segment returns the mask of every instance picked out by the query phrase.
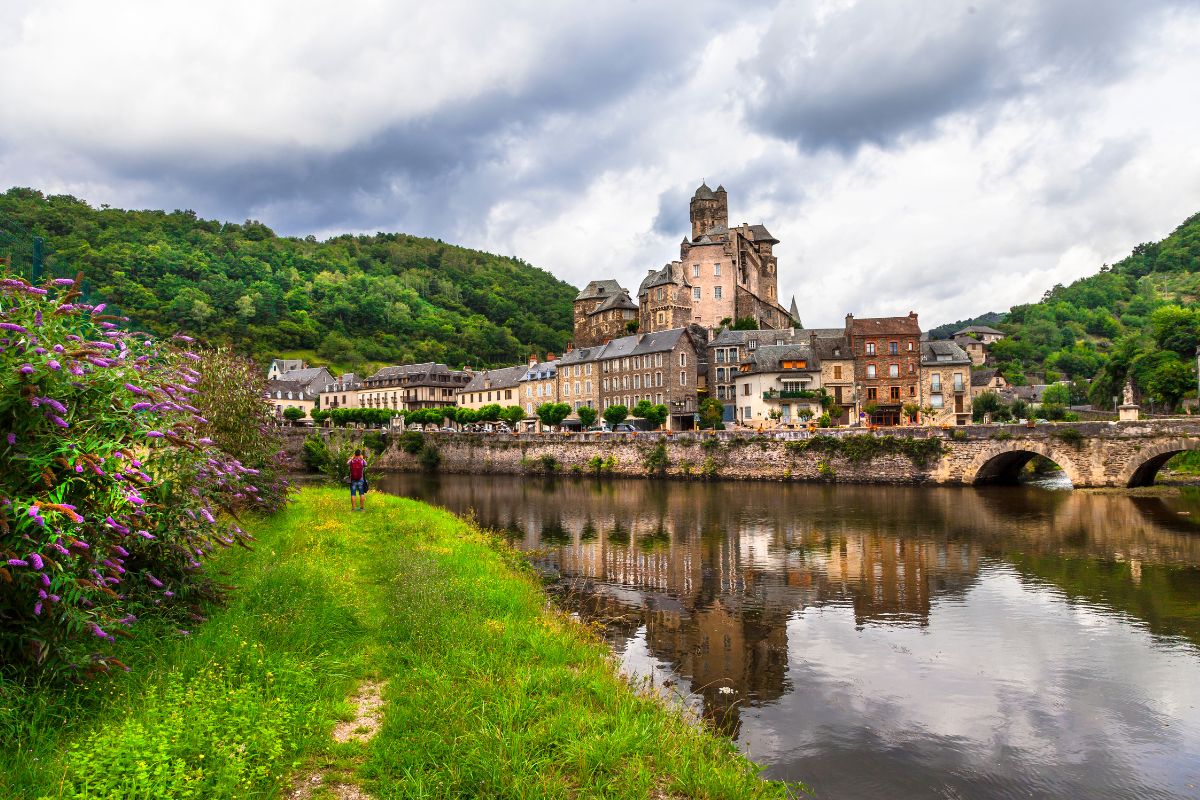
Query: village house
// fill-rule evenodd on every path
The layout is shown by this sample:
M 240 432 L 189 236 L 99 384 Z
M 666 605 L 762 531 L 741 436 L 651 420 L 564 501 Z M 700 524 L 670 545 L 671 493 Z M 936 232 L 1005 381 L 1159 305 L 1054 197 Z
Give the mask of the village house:
M 668 428 L 677 430 L 693 428 L 697 409 L 698 379 L 703 369 L 702 356 L 705 352 L 704 332 L 694 327 L 632 335 L 613 340 L 592 357 L 599 361 L 599 406 L 600 411 L 614 405 L 623 405 L 632 410 L 641 400 L 667 406 L 670 413 Z
M 314 408 L 318 407 L 320 394 L 324 387 L 334 380 L 326 367 L 308 367 L 302 360 L 286 359 L 275 359 L 269 367 L 265 393 L 279 418 L 287 407 L 301 408 L 308 417 Z
M 538 361 L 535 355 L 531 357 L 524 374 L 519 381 L 519 394 L 522 406 L 526 412 L 527 417 L 533 417 L 538 407 L 546 403 L 559 403 L 557 372 L 557 362 L 553 354 L 548 353 L 545 361 Z
M 291 408 L 298 408 L 304 412 L 305 417 L 310 417 L 313 410 L 317 407 L 319 395 L 302 382 L 282 379 L 268 380 L 264 394 L 272 407 L 276 418 L 281 419 L 285 410 Z
M 320 408 L 326 410 L 337 408 L 360 408 L 359 394 L 364 385 L 354 372 L 348 372 L 337 378 L 323 388 L 320 393 Z
M 599 384 L 595 380 L 595 358 L 607 345 L 572 349 L 557 360 L 556 374 L 558 402 L 564 402 L 571 406 L 573 411 L 582 406 L 598 409 L 600 400 L 598 388 Z
M 427 363 L 383 367 L 373 375 L 364 379 L 359 398 L 362 407 L 401 410 L 411 410 L 442 407 L 455 405 L 455 394 L 471 381 L 471 372 L 452 370 L 442 363 L 426 362 Z
M 921 343 L 921 365 L 920 370 L 921 384 L 919 405 L 922 409 L 922 420 L 925 424 L 940 425 L 970 425 L 972 409 L 971 357 L 953 341 L 927 341 Z
M 469 382 L 458 391 L 455 400 L 458 406 L 477 410 L 487 405 L 497 404 L 503 407 L 519 405 L 519 383 L 528 370 L 528 365 L 521 365 L 485 370 L 473 374 Z
M 1006 380 L 999 370 L 994 368 L 976 369 L 971 372 L 971 396 L 973 400 L 983 393 L 990 391 L 997 393 L 1008 402 L 1015 398 Z
M 917 314 L 911 311 L 907 316 L 857 319 L 852 315 L 846 315 L 845 333 L 855 361 L 856 414 L 866 414 L 871 424 L 888 426 L 901 424 L 902 406 L 910 403 L 916 405 L 920 402 L 918 394 L 921 334 Z
M 990 345 L 1004 337 L 1004 333 L 988 326 L 972 325 L 953 333 L 953 341 L 967 353 L 974 365 L 981 366 L 986 362 Z
M 821 386 L 831 398 L 835 407 L 832 411 L 837 412 L 840 408 L 840 413 L 831 413 L 831 422 L 836 425 L 850 424 L 856 403 L 855 384 L 855 369 L 851 346 L 846 338 L 842 329 L 812 329 L 810 332 L 813 349 L 821 369 Z
M 589 347 L 602 344 L 614 338 L 628 334 L 630 325 L 637 326 L 638 306 L 632 300 L 628 291 L 613 280 L 599 280 L 590 282 L 576 297 L 573 304 L 574 316 L 574 348 Z
M 795 425 L 821 415 L 821 366 L 813 347 L 813 339 L 802 339 L 790 344 L 774 344 L 759 346 L 746 357 L 739 366 L 735 381 L 737 419 L 741 424 L 758 428 Z

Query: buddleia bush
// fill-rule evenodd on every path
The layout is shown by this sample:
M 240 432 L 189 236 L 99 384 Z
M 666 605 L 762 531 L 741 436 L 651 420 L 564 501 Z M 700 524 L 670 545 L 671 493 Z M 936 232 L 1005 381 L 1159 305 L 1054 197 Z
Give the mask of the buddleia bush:
M 259 502 L 258 471 L 223 453 L 204 432 L 207 422 L 196 405 L 199 357 L 169 343 L 123 330 L 103 306 L 80 303 L 76 280 L 58 279 L 39 287 L 0 273 L 0 663 L 9 668 L 35 665 L 85 672 L 108 669 L 114 662 L 104 645 L 128 633 L 141 615 L 158 611 L 198 617 L 204 600 L 214 598 L 220 590 L 203 572 L 203 558 L 214 549 L 247 541 L 233 514 Z

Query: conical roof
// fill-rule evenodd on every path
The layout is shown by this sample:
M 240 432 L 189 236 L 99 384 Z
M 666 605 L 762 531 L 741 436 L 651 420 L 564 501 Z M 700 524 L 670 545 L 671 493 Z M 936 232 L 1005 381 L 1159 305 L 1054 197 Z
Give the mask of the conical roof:
M 715 196 L 713 192 L 707 185 L 708 184 L 702 182 L 702 183 L 696 190 L 694 196 L 695 199 L 715 199 Z

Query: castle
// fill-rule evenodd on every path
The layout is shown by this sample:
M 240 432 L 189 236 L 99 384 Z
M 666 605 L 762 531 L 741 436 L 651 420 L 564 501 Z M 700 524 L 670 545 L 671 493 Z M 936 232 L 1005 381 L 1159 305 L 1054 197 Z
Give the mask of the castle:
M 778 303 L 777 261 L 772 248 L 778 242 L 762 224 L 729 227 L 727 191 L 720 185 L 715 191 L 702 183 L 690 200 L 691 237 L 685 236 L 680 244 L 680 257 L 657 270 L 651 269 L 638 288 L 637 301 L 614 280 L 592 281 L 574 300 L 574 347 L 591 347 L 632 332 L 649 333 L 697 325 L 712 331 L 739 320 L 752 319 L 760 329 L 785 329 L 799 324 L 794 297 L 790 312 Z

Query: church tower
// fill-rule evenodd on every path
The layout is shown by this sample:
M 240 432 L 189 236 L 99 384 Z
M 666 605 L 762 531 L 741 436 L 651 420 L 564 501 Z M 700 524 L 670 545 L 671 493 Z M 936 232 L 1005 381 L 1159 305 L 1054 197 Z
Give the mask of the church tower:
M 728 214 L 727 193 L 723 186 L 719 186 L 714 192 L 703 182 L 698 188 L 690 202 L 690 215 L 693 241 L 713 228 L 718 227 L 728 227 Z

